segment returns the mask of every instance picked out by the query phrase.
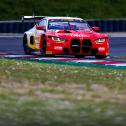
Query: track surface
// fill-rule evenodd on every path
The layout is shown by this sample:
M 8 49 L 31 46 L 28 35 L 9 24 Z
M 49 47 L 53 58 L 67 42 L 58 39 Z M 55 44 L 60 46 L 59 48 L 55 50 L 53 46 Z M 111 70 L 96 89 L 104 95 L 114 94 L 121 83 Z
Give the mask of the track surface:
M 7 53 L 20 54 L 24 54 L 22 46 L 22 37 L 0 37 L 0 52 Z M 110 56 L 119 56 L 126 55 L 126 37 L 114 37 L 110 38 Z
M 22 54 L 24 54 L 22 46 L 22 37 L 0 37 L 0 52 L 5 53 Z
M 126 37 L 111 37 L 110 40 L 110 56 L 113 57 L 108 59 L 98 60 L 97 60 L 93 57 L 79 59 L 79 58 L 61 57 L 51 57 L 51 58 L 36 56 L 28 56 L 24 55 L 23 49 L 22 46 L 22 37 L 0 37 L 0 56 L 2 57 L 14 59 L 19 59 L 32 60 L 41 62 L 52 63 L 57 63 L 74 65 L 85 66 L 85 65 L 88 66 L 111 66 L 125 68 L 126 70 L 126 60 L 118 59 L 113 58 L 115 55 L 116 56 L 121 56 L 126 55 Z M 13 54 L 15 55 L 10 55 L 7 54 Z M 8 55 L 9 56 L 5 56 L 7 55 Z

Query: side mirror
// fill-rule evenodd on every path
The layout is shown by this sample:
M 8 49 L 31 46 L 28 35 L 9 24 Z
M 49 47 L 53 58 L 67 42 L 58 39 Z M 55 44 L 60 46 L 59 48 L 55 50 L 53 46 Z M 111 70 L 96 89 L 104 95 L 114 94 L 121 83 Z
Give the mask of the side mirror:
M 39 30 L 45 30 L 45 27 L 44 26 L 36 25 L 36 29 Z
M 98 27 L 92 27 L 92 30 L 96 32 L 100 31 L 100 28 Z

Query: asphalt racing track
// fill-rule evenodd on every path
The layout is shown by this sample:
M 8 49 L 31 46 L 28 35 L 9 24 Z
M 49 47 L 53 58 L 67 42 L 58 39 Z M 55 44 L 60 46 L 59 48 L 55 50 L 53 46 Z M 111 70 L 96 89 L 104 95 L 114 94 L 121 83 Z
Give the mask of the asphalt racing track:
M 88 66 L 95 66 L 106 67 L 117 68 L 121 68 L 126 69 L 126 60 L 124 59 L 118 59 L 114 57 L 119 56 L 126 56 L 126 36 L 120 37 L 110 37 L 110 58 L 105 59 L 101 60 L 96 60 L 96 59 L 92 57 L 80 58 L 82 59 L 77 58 L 67 57 L 59 57 L 61 56 L 55 57 L 44 57 L 35 55 L 31 56 L 27 55 L 29 56 L 24 55 L 23 49 L 22 46 L 22 37 L 20 36 L 12 37 L 14 36 L 8 36 L 10 37 L 5 36 L 1 36 L 0 39 L 0 58 L 18 59 L 20 60 L 21 59 L 26 60 L 43 62 L 48 63 L 53 63 L 66 64 L 71 65 Z

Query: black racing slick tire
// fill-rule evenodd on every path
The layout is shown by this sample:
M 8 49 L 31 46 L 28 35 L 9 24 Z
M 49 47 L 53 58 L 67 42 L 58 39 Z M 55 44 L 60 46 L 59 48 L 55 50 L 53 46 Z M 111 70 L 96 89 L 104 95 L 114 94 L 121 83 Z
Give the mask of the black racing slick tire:
M 103 59 L 107 57 L 108 56 L 100 55 L 96 55 L 95 58 L 98 59 Z
M 23 38 L 23 45 L 24 53 L 27 55 L 31 54 L 31 50 L 29 49 L 27 39 L 27 35 L 25 34 Z
M 45 37 L 42 44 L 41 54 L 44 56 L 46 56 L 46 49 L 47 45 Z
M 75 58 L 84 58 L 86 56 L 82 55 L 75 55 Z
M 43 39 L 42 47 L 40 51 L 42 56 L 53 57 L 55 55 L 51 54 L 46 54 L 47 46 L 46 38 Z

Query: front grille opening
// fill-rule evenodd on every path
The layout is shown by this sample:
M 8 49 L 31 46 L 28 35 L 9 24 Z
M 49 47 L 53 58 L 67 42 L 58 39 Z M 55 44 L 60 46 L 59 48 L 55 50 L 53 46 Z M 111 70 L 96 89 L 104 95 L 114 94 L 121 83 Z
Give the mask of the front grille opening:
M 92 47 L 92 42 L 91 41 L 87 39 L 88 40 L 83 40 L 82 43 L 82 52 L 85 53 L 89 53 Z
M 72 52 L 77 53 L 81 52 L 80 51 L 80 40 L 78 39 L 72 39 L 70 45 Z
M 98 49 L 92 49 L 91 52 L 91 54 L 96 55 L 98 53 Z

